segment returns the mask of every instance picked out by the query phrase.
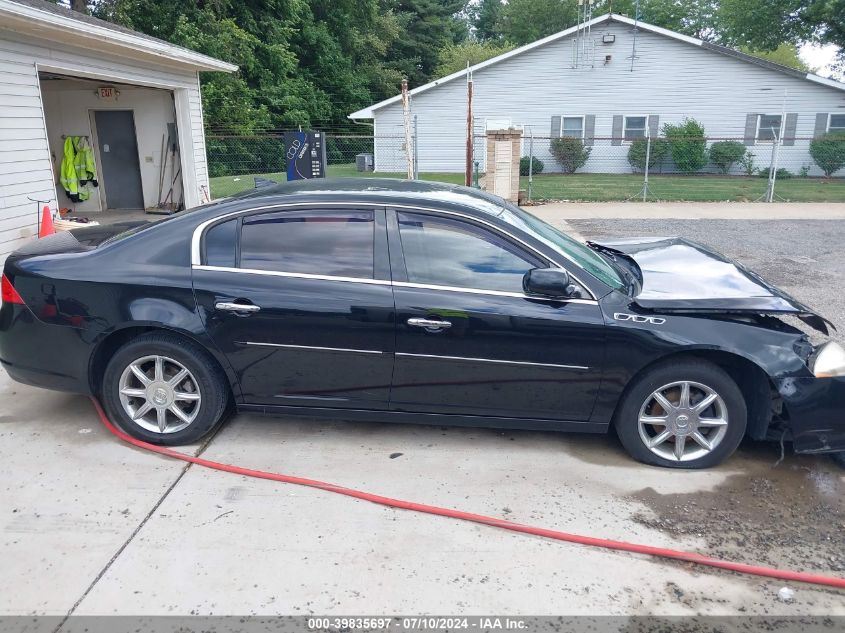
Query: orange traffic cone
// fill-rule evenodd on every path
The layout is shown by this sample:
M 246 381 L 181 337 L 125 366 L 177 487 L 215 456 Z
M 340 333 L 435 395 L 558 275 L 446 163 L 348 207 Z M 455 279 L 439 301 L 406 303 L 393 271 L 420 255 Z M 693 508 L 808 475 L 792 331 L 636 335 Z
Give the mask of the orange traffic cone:
M 43 211 L 43 215 L 38 237 L 41 238 L 56 233 L 50 210 L 48 206 L 44 206 Z

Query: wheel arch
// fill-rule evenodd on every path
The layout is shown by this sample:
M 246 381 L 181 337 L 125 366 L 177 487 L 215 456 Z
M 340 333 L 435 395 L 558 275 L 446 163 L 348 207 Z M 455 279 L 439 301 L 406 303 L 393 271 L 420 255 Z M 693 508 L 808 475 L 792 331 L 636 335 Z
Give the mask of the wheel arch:
M 739 354 L 721 349 L 707 348 L 693 348 L 678 351 L 659 357 L 642 367 L 632 375 L 617 402 L 614 412 L 614 420 L 621 405 L 635 381 L 645 373 L 657 366 L 675 361 L 692 359 L 710 362 L 725 371 L 735 382 L 745 398 L 747 413 L 746 435 L 756 440 L 765 439 L 773 417 L 773 400 L 780 397 L 765 370 L 752 360 Z
M 240 396 L 238 384 L 228 363 L 219 353 L 216 349 L 211 347 L 193 333 L 164 325 L 160 323 L 145 323 L 137 322 L 127 324 L 110 332 L 97 343 L 91 355 L 89 362 L 89 386 L 92 394 L 99 395 L 106 367 L 109 361 L 118 349 L 131 340 L 145 334 L 153 332 L 166 332 L 189 340 L 211 355 L 218 367 L 227 378 L 229 393 L 233 402 Z

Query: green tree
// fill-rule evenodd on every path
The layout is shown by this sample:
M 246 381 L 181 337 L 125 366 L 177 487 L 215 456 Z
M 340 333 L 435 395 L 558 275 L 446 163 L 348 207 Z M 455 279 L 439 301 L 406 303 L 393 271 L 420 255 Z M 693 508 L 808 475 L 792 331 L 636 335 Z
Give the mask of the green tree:
M 449 44 L 459 43 L 467 38 L 467 25 L 460 15 L 466 5 L 466 0 L 385 0 L 384 5 L 396 15 L 402 35 L 391 43 L 387 50 L 390 68 L 399 72 L 408 79 L 412 88 L 426 83 L 432 79 L 438 63 L 438 52 Z
M 395 93 L 402 73 L 387 62 L 389 47 L 402 36 L 400 22 L 393 10 L 394 0 L 188 0 L 100 0 L 90 5 L 98 16 L 168 41 L 238 64 L 240 68 L 238 74 L 205 73 L 201 76 L 206 123 L 209 128 L 224 127 L 247 133 L 272 127 L 350 125 L 345 116 L 351 111 Z
M 498 28 L 504 39 L 519 45 L 524 45 L 565 29 L 575 24 L 577 20 L 577 3 L 572 0 L 510 0 L 502 9 L 498 24 Z
M 781 44 L 775 50 L 769 51 L 755 51 L 743 46 L 738 47 L 741 51 L 768 61 L 799 70 L 803 72 L 813 72 L 814 70 L 801 59 L 798 52 L 798 48 L 793 44 Z
M 640 19 L 645 22 L 705 40 L 717 39 L 719 32 L 719 10 L 720 0 L 686 0 L 682 2 L 675 0 L 640 0 Z M 613 13 L 626 15 L 632 18 L 636 16 L 636 0 L 602 0 L 594 6 L 593 15 L 606 14 L 612 7 Z
M 498 25 L 502 11 L 504 6 L 502 0 L 479 0 L 478 2 L 468 6 L 467 11 L 471 27 L 475 38 L 480 41 L 499 40 L 503 37 Z
M 845 63 L 845 0 L 721 0 L 719 9 L 720 39 L 728 44 L 747 46 L 755 50 L 771 51 L 786 43 L 797 45 L 806 41 L 815 41 L 822 44 L 833 44 L 839 47 L 838 60 L 840 67 Z
M 470 40 L 459 44 L 451 44 L 442 49 L 438 56 L 439 61 L 434 73 L 434 77 L 442 77 L 466 68 L 467 64 L 473 65 L 512 50 L 514 46 L 507 43 L 500 43 L 493 41 L 482 42 Z

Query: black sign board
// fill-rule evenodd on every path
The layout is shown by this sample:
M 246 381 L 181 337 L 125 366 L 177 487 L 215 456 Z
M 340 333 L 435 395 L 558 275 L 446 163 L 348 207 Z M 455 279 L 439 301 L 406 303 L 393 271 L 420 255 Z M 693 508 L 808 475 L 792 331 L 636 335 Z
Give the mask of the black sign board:
M 325 138 L 323 132 L 307 131 L 289 131 L 284 134 L 287 163 L 287 177 L 288 181 L 303 179 L 321 178 L 326 176 L 326 157 Z

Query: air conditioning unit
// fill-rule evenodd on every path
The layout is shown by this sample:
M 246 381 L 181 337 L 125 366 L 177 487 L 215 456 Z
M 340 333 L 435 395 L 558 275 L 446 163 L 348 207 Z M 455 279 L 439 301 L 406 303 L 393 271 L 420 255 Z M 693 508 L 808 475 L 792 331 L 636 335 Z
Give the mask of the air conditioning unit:
M 374 171 L 374 158 L 373 154 L 367 153 L 356 154 L 356 168 L 358 172 L 370 172 Z

